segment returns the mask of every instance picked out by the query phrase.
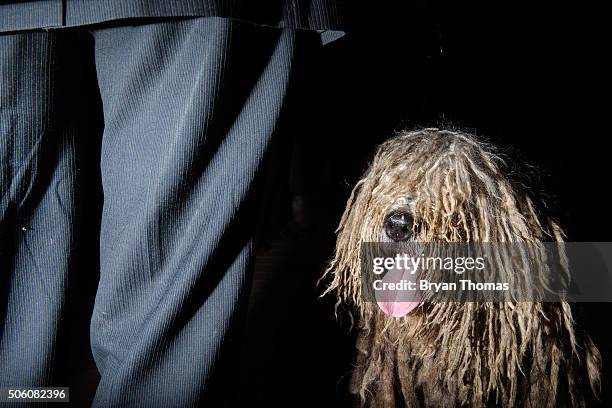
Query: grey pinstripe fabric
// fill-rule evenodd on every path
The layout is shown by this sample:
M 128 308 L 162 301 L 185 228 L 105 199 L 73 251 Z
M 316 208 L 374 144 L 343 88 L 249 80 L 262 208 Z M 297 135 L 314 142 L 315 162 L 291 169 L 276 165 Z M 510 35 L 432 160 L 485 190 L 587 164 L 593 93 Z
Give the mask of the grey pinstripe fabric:
M 342 30 L 341 9 L 342 0 L 268 0 L 257 2 L 250 0 L 42 0 L 22 1 L 8 0 L 0 3 L 0 31 L 10 31 L 48 27 L 69 27 L 130 18 L 149 17 L 222 17 L 251 22 L 257 24 L 278 27 L 288 27 L 315 30 Z
M 66 310 L 78 296 L 68 296 L 68 286 L 74 279 L 78 263 L 74 256 L 87 240 L 79 236 L 81 227 L 73 222 L 83 212 L 78 208 L 79 198 L 75 193 L 77 184 L 82 184 L 81 173 L 76 171 L 79 164 L 76 159 L 77 141 L 86 140 L 93 124 L 83 112 L 89 105 L 75 91 L 83 87 L 83 65 L 77 63 L 61 68 L 62 55 L 65 50 L 60 34 L 31 33 L 23 35 L 0 36 L 0 314 L 0 382 L 4 383 L 15 373 L 28 386 L 64 376 L 55 369 L 54 360 L 68 358 L 57 340 L 66 330 L 75 328 Z M 76 335 L 87 335 L 85 323 L 81 323 Z M 65 83 L 68 77 L 72 86 L 58 90 L 57 84 Z M 78 274 L 85 279 L 91 270 L 82 270 Z
M 100 277 L 91 324 L 91 348 L 101 375 L 94 402 L 94 406 L 193 406 L 199 403 L 215 407 L 231 398 L 231 377 L 243 310 L 241 306 L 249 283 L 253 229 L 258 217 L 256 179 L 262 175 L 285 109 L 299 43 L 294 30 L 265 28 L 221 18 L 201 18 L 102 28 L 89 32 L 104 116 L 100 166 L 103 198 L 100 240 Z M 0 35 L 1 102 L 0 261 L 4 304 L 0 345 L 0 385 L 49 385 L 57 382 L 52 373 L 62 344 L 58 337 L 67 281 L 74 272 L 75 231 L 80 222 L 76 141 L 88 136 L 82 119 L 78 124 L 70 113 L 74 104 L 87 105 L 76 96 L 81 83 L 69 72 L 59 84 L 56 77 L 57 41 L 65 40 L 69 49 L 75 32 Z M 56 112 L 60 96 L 66 103 L 61 115 Z M 76 273 L 90 273 L 83 266 Z
M 12 378 L 19 378 L 24 385 L 31 385 L 50 380 L 56 329 L 62 310 L 63 285 L 67 277 L 72 231 L 71 224 L 74 214 L 70 187 L 74 170 L 74 151 L 69 142 L 60 141 L 64 135 L 54 130 L 52 105 L 55 60 L 53 50 L 56 45 L 52 37 L 40 33 L 22 36 L 0 37 L 0 175 L 0 275 L 2 282 L 4 321 L 0 343 L 0 383 L 5 384 Z M 45 160 L 54 161 L 56 165 L 52 172 L 45 174 L 50 168 L 46 166 Z M 52 242 L 46 242 L 54 235 L 63 239 Z M 47 231 L 51 235 L 37 234 L 38 230 Z

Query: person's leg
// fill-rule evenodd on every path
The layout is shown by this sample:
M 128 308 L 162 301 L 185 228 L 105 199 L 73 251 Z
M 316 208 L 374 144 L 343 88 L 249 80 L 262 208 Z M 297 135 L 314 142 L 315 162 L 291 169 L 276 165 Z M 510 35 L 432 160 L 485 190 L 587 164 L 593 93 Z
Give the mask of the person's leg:
M 74 283 L 90 275 L 95 284 L 97 261 L 89 268 L 82 267 L 77 254 L 87 241 L 76 222 L 81 216 L 78 182 L 85 174 L 85 166 L 79 163 L 76 152 L 79 139 L 95 138 L 95 134 L 89 133 L 85 110 L 89 105 L 82 93 L 86 88 L 84 64 L 88 46 L 75 33 L 40 32 L 0 35 L 0 386 L 70 386 L 71 370 L 81 370 L 90 351 L 75 344 L 87 345 L 87 308 L 80 302 L 88 290 L 74 287 Z
M 232 389 L 233 359 L 237 354 L 238 333 L 248 289 L 254 228 L 258 221 L 258 190 L 254 184 L 271 157 L 282 118 L 294 68 L 296 32 L 267 28 L 216 18 L 200 18 L 94 29 L 97 70 L 105 117 L 101 165 L 104 194 L 101 240 L 101 276 L 91 329 L 92 346 L 101 377 L 94 404 L 98 406 L 130 405 L 147 406 L 218 406 L 240 390 Z

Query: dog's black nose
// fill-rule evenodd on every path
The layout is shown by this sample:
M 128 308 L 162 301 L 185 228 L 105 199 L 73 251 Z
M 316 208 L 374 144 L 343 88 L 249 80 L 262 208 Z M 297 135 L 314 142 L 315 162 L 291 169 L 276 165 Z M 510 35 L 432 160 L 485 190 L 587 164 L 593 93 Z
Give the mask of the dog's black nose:
M 405 241 L 411 238 L 413 225 L 413 217 L 409 212 L 403 211 L 394 211 L 387 215 L 384 222 L 384 230 L 388 238 L 396 242 Z

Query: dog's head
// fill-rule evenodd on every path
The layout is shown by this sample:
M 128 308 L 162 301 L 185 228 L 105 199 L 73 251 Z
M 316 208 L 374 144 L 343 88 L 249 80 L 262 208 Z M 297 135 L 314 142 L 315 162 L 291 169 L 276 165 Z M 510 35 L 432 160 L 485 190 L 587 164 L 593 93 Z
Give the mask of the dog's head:
M 362 301 L 361 262 L 360 246 L 364 242 L 419 242 L 423 243 L 442 242 L 521 242 L 562 241 L 562 232 L 554 222 L 538 215 L 532 201 L 522 188 L 511 180 L 503 169 L 507 167 L 494 147 L 468 134 L 438 129 L 426 129 L 399 134 L 380 146 L 366 174 L 356 185 L 349 199 L 338 229 L 336 252 L 327 272 L 334 277 L 329 290 L 336 289 L 341 303 L 352 305 L 362 314 L 372 313 L 371 303 Z

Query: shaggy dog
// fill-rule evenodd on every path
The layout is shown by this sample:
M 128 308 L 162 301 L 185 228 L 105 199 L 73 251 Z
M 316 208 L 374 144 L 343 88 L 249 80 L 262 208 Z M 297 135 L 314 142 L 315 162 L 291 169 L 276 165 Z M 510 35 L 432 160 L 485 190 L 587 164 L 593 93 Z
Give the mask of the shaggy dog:
M 381 145 L 369 169 L 353 190 L 339 225 L 335 255 L 324 275 L 332 281 L 324 293 L 337 292 L 339 306 L 347 305 L 358 332 L 356 365 L 349 388 L 361 405 L 380 407 L 522 406 L 527 407 L 582 406 L 598 392 L 600 355 L 590 338 L 575 327 L 567 302 L 461 302 L 421 303 L 404 316 L 398 318 L 386 313 L 374 302 L 364 300 L 361 273 L 360 246 L 362 242 L 390 241 L 447 242 L 563 242 L 563 233 L 554 221 L 538 213 L 533 202 L 522 188 L 511 181 L 503 171 L 504 164 L 493 147 L 467 134 L 435 129 L 426 129 L 400 134 Z

